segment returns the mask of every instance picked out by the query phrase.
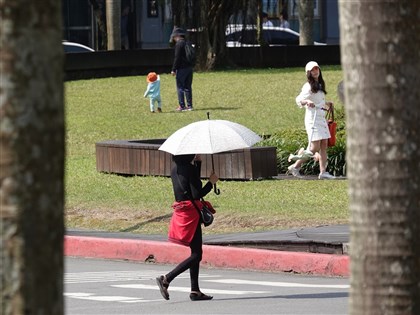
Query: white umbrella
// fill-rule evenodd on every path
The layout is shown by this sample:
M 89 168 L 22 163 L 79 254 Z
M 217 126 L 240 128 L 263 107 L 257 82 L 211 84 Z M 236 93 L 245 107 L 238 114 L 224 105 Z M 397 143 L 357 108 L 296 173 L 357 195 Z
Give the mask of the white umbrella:
M 167 152 L 174 155 L 197 154 L 211 154 L 239 149 L 250 147 L 261 140 L 259 136 L 251 130 L 244 126 L 237 123 L 225 120 L 211 120 L 210 119 L 192 123 L 178 130 L 174 133 L 160 146 L 159 150 Z M 219 195 L 219 191 L 214 184 L 214 192 Z M 214 171 L 214 161 L 212 155 L 212 167 Z
M 174 133 L 163 143 L 159 149 L 174 155 L 195 154 L 211 154 L 249 147 L 261 140 L 259 136 L 245 126 L 226 120 L 205 120 L 192 123 L 178 130 Z

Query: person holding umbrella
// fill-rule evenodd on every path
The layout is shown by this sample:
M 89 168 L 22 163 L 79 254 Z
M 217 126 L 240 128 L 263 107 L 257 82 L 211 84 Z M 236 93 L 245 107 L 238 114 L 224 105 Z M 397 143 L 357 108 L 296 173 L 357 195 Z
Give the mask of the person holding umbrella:
M 171 271 L 165 275 L 156 278 L 160 291 L 164 299 L 169 300 L 169 295 L 168 291 L 169 285 L 178 275 L 189 269 L 190 271 L 191 290 L 190 297 L 191 301 L 210 300 L 214 297 L 205 294 L 200 291 L 199 284 L 199 268 L 202 257 L 202 232 L 199 214 L 192 201 L 200 207 L 202 202 L 199 200 L 209 193 L 218 180 L 218 176 L 214 173 L 211 174 L 207 183 L 203 186 L 200 178 L 201 164 L 201 159 L 199 155 L 191 154 L 173 155 L 173 160 L 175 164 L 171 172 L 171 177 L 175 199 L 175 201 L 172 206 L 174 210 L 170 223 L 168 238 L 170 242 L 190 247 L 191 251 L 191 255 L 178 265 Z

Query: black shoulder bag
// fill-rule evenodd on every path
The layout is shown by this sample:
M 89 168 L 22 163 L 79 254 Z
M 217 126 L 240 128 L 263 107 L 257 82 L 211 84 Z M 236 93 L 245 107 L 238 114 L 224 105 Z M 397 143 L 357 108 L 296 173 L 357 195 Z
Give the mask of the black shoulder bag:
M 200 210 L 194 201 L 189 195 L 187 190 L 184 190 L 184 195 L 186 195 L 190 200 L 198 212 L 200 217 L 200 222 L 206 227 L 212 224 L 214 219 L 214 215 L 206 205 L 206 204 L 203 198 L 201 198 L 202 202 L 202 209 Z M 177 173 L 177 177 L 180 187 L 184 188 L 179 178 L 178 174 Z

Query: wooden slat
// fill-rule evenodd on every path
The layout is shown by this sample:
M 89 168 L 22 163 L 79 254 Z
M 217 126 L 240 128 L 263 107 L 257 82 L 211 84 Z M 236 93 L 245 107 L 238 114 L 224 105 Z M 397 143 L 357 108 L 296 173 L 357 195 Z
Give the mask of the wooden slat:
M 141 140 L 135 141 L 119 140 L 107 141 L 96 143 L 96 167 L 98 171 L 122 174 L 143 175 L 169 176 L 173 165 L 172 157 L 169 153 L 157 150 L 164 139 Z M 220 179 L 240 179 L 247 180 L 261 178 L 265 178 L 277 175 L 276 162 L 276 147 L 254 147 L 241 150 L 237 150 L 215 154 L 213 155 L 214 163 L 214 169 Z M 213 168 L 211 162 L 212 155 L 207 154 L 202 156 L 202 178 L 208 178 Z

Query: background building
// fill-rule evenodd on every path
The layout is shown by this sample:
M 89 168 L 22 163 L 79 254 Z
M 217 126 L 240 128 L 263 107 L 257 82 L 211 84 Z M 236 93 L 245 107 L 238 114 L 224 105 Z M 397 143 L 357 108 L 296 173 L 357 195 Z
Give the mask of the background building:
M 153 0 L 121 0 L 122 18 L 122 34 L 127 35 L 128 49 L 168 48 L 169 37 L 173 27 L 170 0 L 161 1 Z M 63 39 L 83 44 L 97 50 L 101 49 L 102 36 L 97 21 L 94 8 L 89 0 L 62 0 L 63 16 Z M 339 44 L 338 9 L 338 0 L 315 0 L 314 15 L 314 41 L 325 42 L 329 44 Z M 274 25 L 279 21 L 280 12 L 284 14 L 289 21 L 291 30 L 299 31 L 297 0 L 263 0 L 263 11 L 267 12 Z M 101 17 L 105 24 L 105 0 L 95 0 Z M 122 13 L 127 8 L 128 16 Z

